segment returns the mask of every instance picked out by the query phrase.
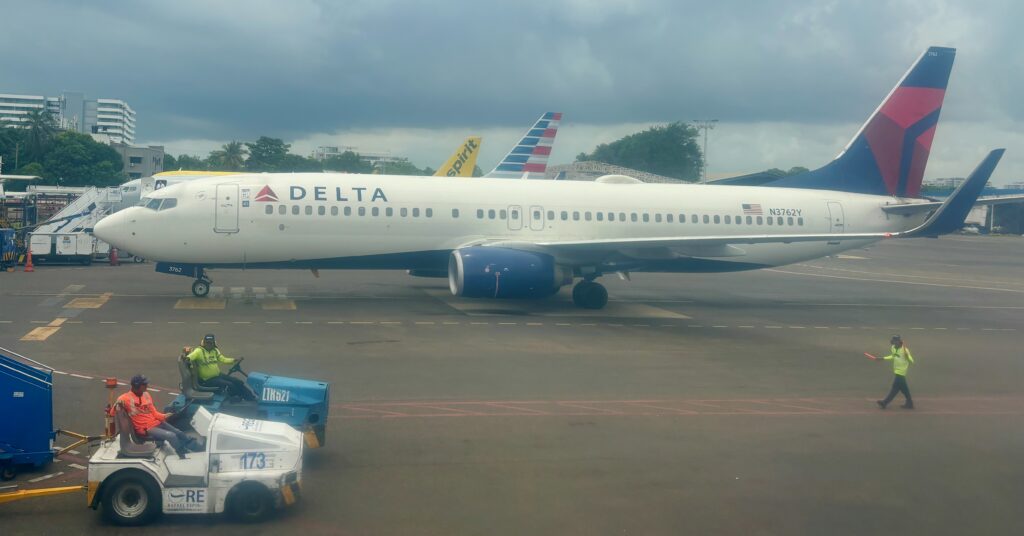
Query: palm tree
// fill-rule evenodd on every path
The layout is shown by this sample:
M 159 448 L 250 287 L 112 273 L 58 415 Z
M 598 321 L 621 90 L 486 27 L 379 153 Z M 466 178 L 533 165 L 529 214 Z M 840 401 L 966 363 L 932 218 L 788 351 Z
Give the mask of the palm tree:
M 24 125 L 28 131 L 26 138 L 26 151 L 28 158 L 34 161 L 41 161 L 44 152 L 57 131 L 57 124 L 50 112 L 40 109 L 28 111 Z
M 240 171 L 244 165 L 247 153 L 241 142 L 233 141 L 222 146 L 220 150 L 210 152 L 209 161 L 213 166 L 226 171 Z

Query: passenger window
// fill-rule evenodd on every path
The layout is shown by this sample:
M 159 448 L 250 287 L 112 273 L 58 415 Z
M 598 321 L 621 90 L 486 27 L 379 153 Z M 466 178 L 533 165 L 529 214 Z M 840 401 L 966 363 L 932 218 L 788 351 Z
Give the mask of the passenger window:
M 537 221 L 541 220 L 541 211 L 537 210 L 536 209 L 533 213 L 533 218 L 536 222 Z
M 632 222 L 637 222 L 638 220 L 638 214 L 636 213 L 631 213 L 630 220 Z
M 371 215 L 374 217 L 378 217 L 380 213 L 379 207 L 372 207 L 371 211 Z
M 499 217 L 503 220 L 507 219 L 508 215 L 508 211 L 502 208 L 499 212 Z M 513 219 L 517 219 L 519 218 L 518 211 L 512 210 Z
M 666 217 L 666 222 L 669 223 L 673 223 L 673 215 L 671 214 L 667 214 Z
M 597 212 L 596 213 L 596 220 L 599 221 L 603 221 L 603 213 L 599 211 Z
M 550 211 L 550 209 L 547 213 L 547 220 L 550 221 L 554 220 L 555 219 L 555 215 L 554 211 Z
M 757 216 L 756 221 L 757 225 L 762 225 L 763 223 L 763 219 L 761 216 Z
M 644 213 L 642 216 L 642 220 L 646 223 L 650 221 L 650 216 L 648 213 Z
M 592 217 L 592 213 L 589 211 L 585 211 L 584 216 L 585 220 L 587 221 L 591 221 Z
M 746 216 L 746 222 L 748 225 L 752 225 L 753 221 L 751 216 Z
M 351 206 L 345 206 L 344 209 L 344 215 L 347 216 L 351 216 L 352 214 L 352 210 Z
M 685 214 L 681 213 L 678 216 L 678 222 L 682 224 L 686 222 L 686 219 Z
M 574 211 L 573 214 L 573 220 L 575 221 L 579 221 L 580 217 L 580 213 L 578 211 Z
M 362 207 L 358 207 L 358 215 L 361 216 L 365 216 L 366 214 L 366 208 L 361 206 Z
M 620 212 L 619 215 L 619 221 L 625 222 L 626 220 L 626 216 L 624 212 Z
M 797 222 L 798 226 L 802 226 L 804 225 L 804 221 L 802 217 L 798 217 Z
M 283 205 L 279 205 L 278 209 L 278 213 L 279 215 L 283 215 L 287 214 L 287 206 L 282 204 Z
M 325 207 L 321 205 L 317 209 L 318 215 L 323 216 L 326 214 L 326 207 Z
M 702 220 L 703 218 L 703 223 L 708 224 L 706 223 L 710 223 L 710 219 L 708 215 L 703 215 Z
M 568 212 L 566 211 L 561 211 L 560 215 L 561 219 L 561 220 L 566 221 L 568 220 Z
M 742 216 L 736 216 L 735 218 L 735 222 L 737 225 L 741 225 L 743 220 Z
M 727 224 L 731 224 L 731 216 L 729 215 L 725 215 L 724 218 L 724 223 Z
M 420 209 L 418 208 L 413 208 L 412 211 L 412 217 L 417 218 L 419 217 L 420 213 Z
M 408 215 L 408 208 L 403 207 L 403 208 L 400 209 L 400 216 L 403 217 L 407 217 Z
M 331 215 L 334 216 L 338 216 L 339 212 L 339 210 L 337 206 L 332 206 L 331 209 Z
M 394 213 L 394 211 L 392 207 L 388 207 L 385 209 L 385 213 L 387 217 L 392 217 Z
M 496 216 L 496 211 L 493 209 L 489 209 L 488 212 L 488 218 L 493 220 Z
M 691 216 L 691 222 L 694 223 L 698 223 L 698 215 L 694 214 L 692 215 Z
M 615 220 L 615 213 L 613 212 L 609 212 L 607 218 L 609 222 L 614 222 Z
M 713 218 L 714 223 L 717 224 L 721 223 L 721 219 L 719 215 L 714 215 Z
M 656 213 L 658 214 L 655 214 L 655 222 L 657 223 L 661 223 L 662 221 L 662 216 L 660 213 Z
M 792 217 L 788 217 L 787 221 L 787 225 L 792 226 L 794 225 L 794 218 Z
M 779 216 L 778 218 L 777 216 L 777 223 L 779 226 L 783 225 L 784 222 L 783 217 Z
M 268 203 L 265 208 L 265 214 L 269 215 L 273 214 L 273 205 L 269 205 Z
M 425 215 L 427 218 L 431 218 L 433 214 L 433 212 L 432 208 L 426 208 L 425 211 Z
M 453 209 L 452 210 L 452 217 L 454 218 L 458 218 L 459 216 L 459 209 L 455 208 Z
M 293 207 L 292 205 L 292 214 L 295 215 L 299 215 L 300 211 L 300 207 L 298 205 L 294 205 Z
M 484 213 L 483 209 L 477 209 L 476 214 L 478 219 L 483 219 L 484 217 Z
M 305 208 L 304 213 L 305 211 L 305 215 L 312 215 L 313 209 L 311 205 L 306 205 Z
M 774 218 L 770 217 L 769 216 L 766 220 L 767 225 L 773 225 L 774 221 Z

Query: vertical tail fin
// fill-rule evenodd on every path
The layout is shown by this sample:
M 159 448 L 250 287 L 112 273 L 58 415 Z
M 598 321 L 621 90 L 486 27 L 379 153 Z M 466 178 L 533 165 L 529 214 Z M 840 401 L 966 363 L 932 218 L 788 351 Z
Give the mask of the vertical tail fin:
M 830 190 L 904 197 L 918 197 L 955 55 L 954 48 L 930 47 L 913 65 L 859 130 L 843 151 L 831 162 L 822 168 L 772 182 L 770 186 Z
M 475 168 L 481 142 L 481 138 L 477 136 L 471 136 L 466 138 L 462 145 L 434 174 L 434 176 L 463 177 L 472 177 L 474 168 Z
M 543 115 L 495 168 L 484 177 L 493 178 L 527 178 L 532 174 L 540 178 L 544 177 L 547 163 L 561 119 L 563 113 L 549 112 Z

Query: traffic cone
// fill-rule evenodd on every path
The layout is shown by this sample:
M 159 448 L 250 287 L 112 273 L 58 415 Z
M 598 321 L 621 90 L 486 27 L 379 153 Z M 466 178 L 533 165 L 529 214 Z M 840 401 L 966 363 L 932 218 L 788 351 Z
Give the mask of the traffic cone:
M 111 266 L 119 266 L 119 261 L 117 248 L 111 248 L 109 256 L 109 261 Z
M 34 266 L 32 262 L 32 256 L 30 248 L 27 252 L 26 260 L 24 268 L 24 272 L 34 272 Z

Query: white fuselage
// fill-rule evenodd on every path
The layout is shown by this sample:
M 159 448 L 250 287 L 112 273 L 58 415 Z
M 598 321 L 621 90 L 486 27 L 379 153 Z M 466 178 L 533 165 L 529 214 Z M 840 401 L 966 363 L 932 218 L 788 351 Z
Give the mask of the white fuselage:
M 314 174 L 255 174 L 199 179 L 157 190 L 142 200 L 176 199 L 174 208 L 134 206 L 111 216 L 96 226 L 95 233 L 106 241 L 152 260 L 205 265 L 286 266 L 328 268 L 345 259 L 381 259 L 370 268 L 426 268 L 415 260 L 419 254 L 448 252 L 463 246 L 498 241 L 525 243 L 660 237 L 799 234 L 885 233 L 910 229 L 924 221 L 925 213 L 909 217 L 889 215 L 880 208 L 896 200 L 887 197 L 828 191 L 759 187 L 491 179 L 464 179 L 320 173 Z M 871 240 L 749 244 L 718 260 L 739 265 L 777 266 L 823 256 L 868 244 Z M 702 257 L 698 252 L 670 249 L 621 251 L 626 258 L 655 260 Z M 604 254 L 583 254 L 557 261 L 576 266 L 599 261 Z

